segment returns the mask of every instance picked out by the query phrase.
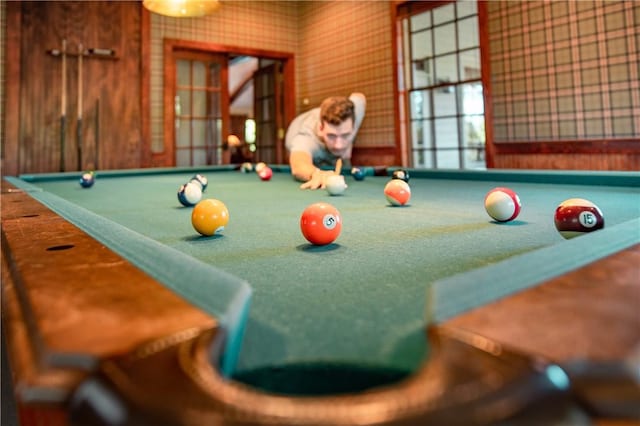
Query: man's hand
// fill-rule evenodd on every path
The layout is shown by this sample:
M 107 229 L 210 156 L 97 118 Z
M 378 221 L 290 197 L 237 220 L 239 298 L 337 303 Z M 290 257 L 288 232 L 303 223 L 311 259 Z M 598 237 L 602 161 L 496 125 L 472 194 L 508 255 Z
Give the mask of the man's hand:
M 326 186 L 326 177 L 332 175 L 336 173 L 333 171 L 324 171 L 317 168 L 312 174 L 310 179 L 306 182 L 300 185 L 300 189 L 324 189 Z

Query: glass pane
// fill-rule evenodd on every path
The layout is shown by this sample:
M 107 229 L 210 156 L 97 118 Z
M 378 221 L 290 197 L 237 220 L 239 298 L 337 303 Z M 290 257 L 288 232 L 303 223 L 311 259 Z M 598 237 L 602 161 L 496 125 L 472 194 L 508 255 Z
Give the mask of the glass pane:
M 458 92 L 460 95 L 461 110 L 462 114 L 469 115 L 473 114 L 478 115 L 484 114 L 484 105 L 482 84 L 478 82 L 474 83 L 471 83 L 458 86 Z
M 205 117 L 207 114 L 207 107 L 206 102 L 207 92 L 205 91 L 199 90 L 197 91 L 193 91 L 193 111 L 192 115 L 199 117 Z
M 219 64 L 215 63 L 210 63 L 209 66 L 210 80 L 208 84 L 210 88 L 220 88 L 221 84 L 221 78 L 220 74 L 221 70 L 221 66 Z
M 472 115 L 474 116 L 465 116 L 462 118 L 463 128 L 463 146 L 474 148 L 480 146 L 484 146 L 485 142 L 484 119 L 482 115 L 478 116 Z
M 411 23 L 411 30 L 414 31 L 427 28 L 431 26 L 431 12 L 427 11 L 410 17 Z
M 218 147 L 222 147 L 222 119 L 215 119 L 212 123 L 210 120 L 210 142 L 212 146 Z
M 276 131 L 275 133 L 274 123 L 270 122 L 262 124 L 259 129 L 260 137 L 259 141 L 260 147 L 263 151 L 265 147 L 273 148 L 275 145 L 275 139 Z
M 190 166 L 191 164 L 190 154 L 190 150 L 186 150 L 182 149 L 184 150 L 176 150 L 176 166 L 180 167 L 181 166 Z
M 414 167 L 421 168 L 434 168 L 433 159 L 433 152 L 429 150 L 417 150 L 413 152 L 413 163 Z
M 261 117 L 258 117 L 258 121 L 268 121 L 272 120 L 271 113 L 272 109 L 276 109 L 274 108 L 269 108 L 273 101 L 273 98 L 266 98 L 262 100 Z
M 436 146 L 437 149 L 448 148 L 456 148 L 459 146 L 458 141 L 458 134 L 457 119 L 455 118 L 444 118 L 435 120 Z
M 434 99 L 434 116 L 439 117 L 450 116 L 454 116 L 458 114 L 457 107 L 457 100 L 455 94 L 455 86 L 447 86 L 435 89 L 433 95 Z
M 483 145 L 473 149 L 465 149 L 463 159 L 464 157 L 464 168 L 471 169 L 486 169 L 485 152 L 484 145 Z
M 192 135 L 192 146 L 196 147 L 201 147 L 205 145 L 206 141 L 206 129 L 205 125 L 206 121 L 204 120 L 192 120 L 192 127 L 193 131 Z
M 436 155 L 437 167 L 439 168 L 456 169 L 460 168 L 460 156 L 458 150 L 437 150 Z
M 439 7 L 433 10 L 433 20 L 435 25 L 446 22 L 452 21 L 454 18 L 454 2 L 445 6 Z
M 481 79 L 481 75 L 480 52 L 479 48 L 467 51 L 460 53 L 460 62 L 459 60 L 460 68 L 460 72 L 461 80 Z
M 204 63 L 195 61 L 193 63 L 193 87 L 206 87 L 206 68 Z
M 413 119 L 427 117 L 431 117 L 430 96 L 431 91 L 427 90 L 422 91 L 412 91 L 410 97 L 411 101 L 410 108 L 411 114 L 410 118 Z
M 206 150 L 204 149 L 194 149 L 192 152 L 193 159 L 193 163 L 190 165 L 198 166 L 203 165 L 207 165 L 207 159 Z
M 413 34 L 411 38 L 412 46 L 412 58 L 415 62 L 415 60 L 421 60 L 425 58 L 433 56 L 432 43 L 432 30 L 428 30 Z
M 417 60 L 413 62 L 413 75 L 412 88 L 417 88 L 429 86 L 433 85 L 433 65 L 434 61 L 431 59 L 425 59 L 423 60 Z
M 459 48 L 460 50 L 468 48 L 475 47 L 479 46 L 479 37 L 478 20 L 476 16 L 474 16 L 469 18 L 458 21 L 458 26 L 459 30 L 458 35 L 459 39 L 458 40 Z
M 218 92 L 209 92 L 210 105 L 209 114 L 207 114 L 211 117 L 220 117 L 222 113 L 221 106 L 221 100 L 220 93 Z
M 178 90 L 177 92 L 178 102 L 176 102 L 176 111 L 177 115 L 186 116 L 191 115 L 191 92 L 188 90 Z
M 178 86 L 191 86 L 190 69 L 190 61 L 184 60 L 177 60 L 176 67 L 176 81 Z
M 455 82 L 459 81 L 457 74 L 458 67 L 457 66 L 457 54 L 445 55 L 447 56 L 437 57 L 435 60 L 435 66 L 436 84 L 451 82 Z
M 477 13 L 476 0 L 458 0 L 456 4 L 457 10 L 457 18 L 459 19 L 466 16 L 473 15 Z
M 421 120 L 417 121 L 412 121 L 412 139 L 414 147 L 429 148 L 433 147 L 432 130 L 432 120 Z
M 190 120 L 181 119 L 176 121 L 176 147 L 179 148 L 189 147 L 191 142 Z
M 440 55 L 446 53 L 454 52 L 456 49 L 456 34 L 455 23 L 445 25 L 434 28 L 435 52 L 436 55 Z
M 263 74 L 261 77 L 260 88 L 261 86 L 261 91 L 260 95 L 263 96 L 271 96 L 273 93 L 273 89 L 275 85 L 273 83 L 273 75 L 269 74 Z

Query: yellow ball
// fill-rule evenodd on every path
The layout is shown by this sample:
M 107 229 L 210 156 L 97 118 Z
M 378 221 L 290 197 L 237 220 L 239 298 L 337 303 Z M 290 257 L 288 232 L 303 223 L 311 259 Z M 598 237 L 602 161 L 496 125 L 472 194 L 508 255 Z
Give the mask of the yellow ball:
M 225 204 L 218 200 L 214 199 L 206 199 L 197 203 L 193 209 L 192 214 L 192 225 L 196 231 L 205 236 L 210 236 L 221 233 L 227 224 L 229 219 L 229 213 Z

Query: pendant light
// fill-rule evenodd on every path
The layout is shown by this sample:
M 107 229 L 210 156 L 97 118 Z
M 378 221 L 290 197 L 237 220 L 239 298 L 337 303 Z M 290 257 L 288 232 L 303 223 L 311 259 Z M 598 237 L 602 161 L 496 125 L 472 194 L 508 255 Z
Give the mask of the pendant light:
M 208 15 L 219 9 L 220 5 L 219 0 L 143 0 L 143 6 L 150 11 L 161 15 L 173 17 L 200 17 Z

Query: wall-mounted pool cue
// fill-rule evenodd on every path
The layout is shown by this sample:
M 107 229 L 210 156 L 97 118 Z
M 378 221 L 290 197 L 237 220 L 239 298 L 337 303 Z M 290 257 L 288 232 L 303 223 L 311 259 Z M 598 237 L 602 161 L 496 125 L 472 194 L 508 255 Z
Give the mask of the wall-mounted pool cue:
M 61 172 L 65 171 L 65 149 L 66 127 L 66 106 L 67 102 L 66 95 L 66 39 L 62 39 L 62 43 L 61 54 L 62 58 L 61 73 L 61 104 L 60 127 L 60 170 Z
M 82 123 L 83 115 L 82 111 L 83 105 L 83 55 L 84 57 L 83 45 L 80 43 L 78 46 L 78 88 L 77 119 L 77 139 L 76 137 L 77 145 L 77 157 L 78 166 L 77 170 L 82 171 Z

